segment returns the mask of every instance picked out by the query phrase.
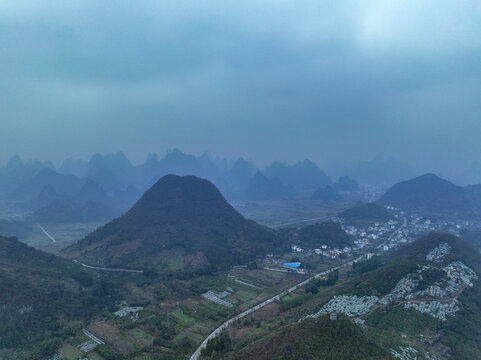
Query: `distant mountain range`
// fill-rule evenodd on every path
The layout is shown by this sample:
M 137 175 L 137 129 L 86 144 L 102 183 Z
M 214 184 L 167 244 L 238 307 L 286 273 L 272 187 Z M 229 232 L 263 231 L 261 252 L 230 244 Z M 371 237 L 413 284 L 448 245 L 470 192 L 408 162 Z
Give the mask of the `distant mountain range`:
M 306 159 L 291 166 L 279 162 L 275 162 L 266 168 L 264 172 L 267 177 L 271 179 L 277 178 L 283 183 L 291 185 L 296 189 L 301 191 L 304 190 L 312 190 L 332 184 L 331 178 L 318 167 L 318 165 L 311 161 Z
M 426 174 L 410 180 L 398 183 L 393 186 L 377 200 L 378 204 L 385 205 L 407 210 L 416 210 L 437 213 L 449 212 L 453 215 L 474 216 L 481 213 L 481 195 L 471 187 L 461 187 L 456 185 L 433 174 Z
M 109 206 L 103 203 L 88 201 L 82 204 L 69 200 L 62 201 L 57 200 L 37 210 L 26 218 L 29 222 L 48 223 L 86 223 L 111 220 L 118 214 Z
M 354 180 L 347 176 L 343 176 L 339 178 L 337 182 L 333 184 L 333 188 L 335 191 L 344 192 L 359 191 L 360 187 L 358 183 Z
M 32 201 L 38 198 L 42 193 L 47 191 L 53 195 L 51 196 L 59 196 L 66 197 L 79 191 L 81 187 L 81 181 L 73 175 L 60 174 L 49 168 L 44 168 L 37 173 L 31 178 L 22 183 L 12 191 L 9 194 L 9 198 L 22 201 Z
M 284 200 L 306 195 L 298 195 L 306 191 L 311 191 L 331 184 L 331 179 L 313 162 L 307 159 L 291 165 L 275 162 L 263 169 L 259 169 L 252 163 L 242 158 L 234 159 L 215 159 L 206 154 L 199 156 L 188 155 L 174 148 L 162 158 L 151 154 L 143 164 L 133 165 L 123 153 L 101 155 L 96 153 L 89 161 L 67 158 L 57 170 L 51 162 L 34 161 L 23 163 L 18 156 L 13 157 L 6 166 L 0 168 L 0 206 L 13 206 L 23 211 L 34 211 L 55 201 L 71 200 L 80 203 L 92 201 L 106 204 L 118 211 L 124 211 L 131 207 L 144 191 L 150 187 L 161 177 L 169 174 L 198 176 L 207 179 L 216 185 L 228 200 Z
M 62 251 L 62 255 L 76 258 L 90 265 L 113 266 L 140 268 L 153 267 L 163 271 L 177 270 L 182 271 L 196 271 L 200 269 L 215 269 L 228 267 L 234 264 L 244 264 L 268 252 L 279 251 L 284 247 L 277 233 L 246 219 L 230 206 L 212 182 L 192 176 L 167 175 L 154 184 L 128 212 L 90 234 L 86 238 Z
M 285 200 L 294 198 L 296 194 L 295 188 L 291 185 L 287 185 L 283 183 L 276 177 L 269 179 L 260 172 L 257 172 L 252 179 L 248 182 L 247 187 L 244 193 L 244 198 L 248 200 Z

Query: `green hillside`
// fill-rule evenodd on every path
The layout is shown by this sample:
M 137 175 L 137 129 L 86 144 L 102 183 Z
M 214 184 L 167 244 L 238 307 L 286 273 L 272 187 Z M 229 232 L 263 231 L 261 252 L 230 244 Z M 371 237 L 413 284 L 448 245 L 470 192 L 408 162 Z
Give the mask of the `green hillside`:
M 75 263 L 34 249 L 20 242 L 15 238 L 8 238 L 0 237 L 0 353 L 11 354 L 11 359 L 43 359 L 50 354 L 55 353 L 62 340 L 80 329 L 83 325 L 85 320 L 92 316 L 102 305 L 104 293 L 102 289 L 101 281 Z
M 391 187 L 377 202 L 382 205 L 387 205 L 406 210 L 420 210 L 433 213 L 448 212 L 452 215 L 474 216 L 479 214 L 481 210 L 481 198 L 479 194 L 471 189 L 458 186 L 433 174 L 426 174 L 407 181 L 398 183 Z
M 97 230 L 79 242 L 67 248 L 62 252 L 64 256 L 75 257 L 91 265 L 116 266 L 135 268 L 154 267 L 162 271 L 176 270 L 181 271 L 189 271 L 227 268 L 234 264 L 245 264 L 253 259 L 271 251 L 282 251 L 282 243 L 277 233 L 243 217 L 225 200 L 215 186 L 208 181 L 192 176 L 182 176 L 168 175 L 159 180 L 153 187 L 148 190 L 132 209 L 123 215 Z
M 330 360 L 371 360 L 392 359 L 388 351 L 345 316 L 341 316 L 335 321 L 331 321 L 327 315 L 314 319 L 310 319 L 285 327 L 268 338 L 260 341 L 248 349 L 239 353 L 236 359 L 269 360 L 275 359 L 292 360 L 317 359 Z

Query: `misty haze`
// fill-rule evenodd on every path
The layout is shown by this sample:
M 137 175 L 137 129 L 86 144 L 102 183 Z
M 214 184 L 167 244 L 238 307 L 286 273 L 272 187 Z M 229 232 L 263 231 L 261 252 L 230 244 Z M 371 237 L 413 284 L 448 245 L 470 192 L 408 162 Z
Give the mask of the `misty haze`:
M 0 360 L 242 360 L 365 360 L 480 360 L 481 354 L 481 6 L 474 2 L 404 1 L 206 1 L 31 1 L 0 1 Z

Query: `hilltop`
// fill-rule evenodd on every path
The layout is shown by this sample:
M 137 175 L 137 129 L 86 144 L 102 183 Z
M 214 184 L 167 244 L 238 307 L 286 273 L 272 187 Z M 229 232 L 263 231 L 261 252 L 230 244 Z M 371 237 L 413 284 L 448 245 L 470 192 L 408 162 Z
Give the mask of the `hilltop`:
M 479 214 L 481 210 L 481 196 L 470 190 L 456 185 L 433 174 L 426 174 L 413 179 L 395 184 L 384 194 L 378 199 L 377 204 L 386 205 L 406 210 L 419 210 L 431 212 L 440 212 L 461 213 L 467 215 Z
M 62 251 L 63 256 L 74 257 L 91 265 L 116 266 L 135 268 L 155 267 L 163 271 L 177 270 L 212 269 L 227 267 L 233 264 L 243 264 L 269 251 L 281 250 L 282 244 L 275 232 L 244 218 L 229 204 L 211 182 L 192 176 L 166 175 L 150 188 L 128 212 L 95 231 L 82 240 Z

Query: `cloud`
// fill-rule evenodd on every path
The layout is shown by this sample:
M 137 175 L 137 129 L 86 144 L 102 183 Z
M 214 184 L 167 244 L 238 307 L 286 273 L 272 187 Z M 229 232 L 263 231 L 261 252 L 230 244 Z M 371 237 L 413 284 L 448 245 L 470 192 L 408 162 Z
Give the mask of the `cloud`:
M 476 159 L 481 147 L 477 137 L 479 118 L 481 27 L 481 6 L 466 0 L 456 2 L 440 1 L 282 1 L 137 1 L 133 2 L 103 1 L 0 1 L 0 104 L 2 112 L 0 140 L 5 146 L 3 159 L 14 153 L 49 157 L 107 151 L 124 150 L 142 158 L 149 152 L 175 147 L 198 153 L 207 150 L 220 154 L 247 156 L 259 160 L 310 158 L 321 160 L 331 156 L 368 158 L 379 154 L 394 155 L 417 161 L 421 155 L 427 164 L 438 156 Z

